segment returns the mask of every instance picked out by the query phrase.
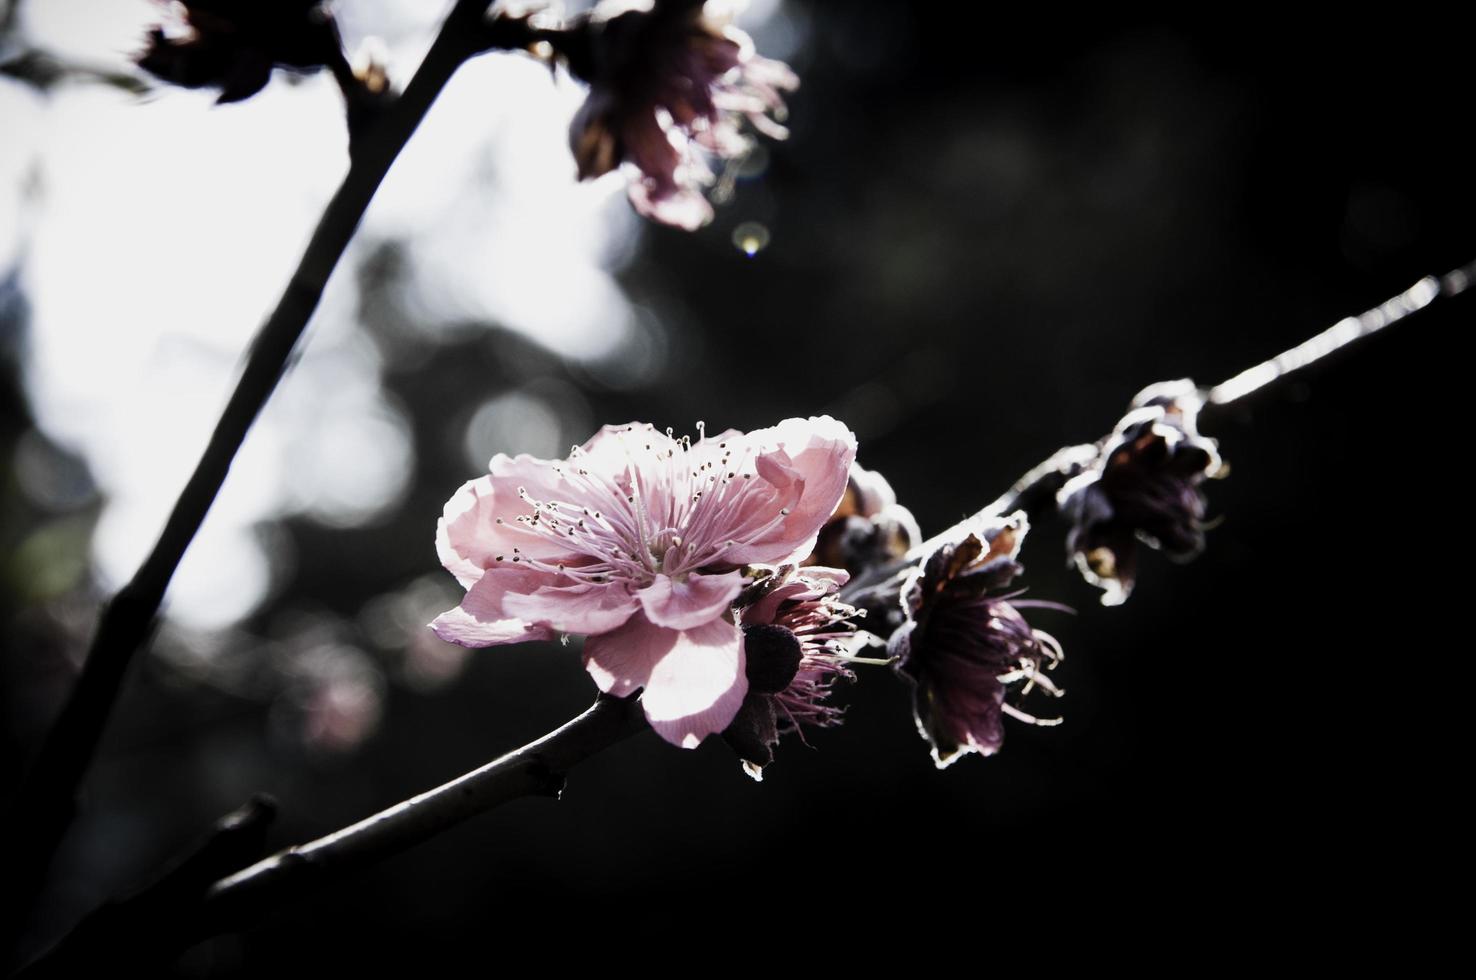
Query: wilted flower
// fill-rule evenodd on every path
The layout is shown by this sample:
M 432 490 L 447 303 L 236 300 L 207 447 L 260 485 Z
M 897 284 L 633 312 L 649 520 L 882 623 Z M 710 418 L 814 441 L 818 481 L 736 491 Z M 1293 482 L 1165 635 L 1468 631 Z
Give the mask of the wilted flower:
M 643 9 L 631 9 L 631 4 L 604 4 L 558 44 L 573 74 L 590 84 L 590 94 L 571 125 L 570 138 L 580 179 L 596 178 L 626 163 L 633 172 L 627 193 L 636 209 L 647 218 L 691 230 L 708 222 L 714 213 L 701 188 L 714 178 L 704 155 L 727 159 L 742 156 L 750 145 L 739 129 L 744 118 L 770 137 L 783 138 L 787 133 L 768 114 L 782 115 L 785 107 L 780 91 L 797 88 L 798 78 L 785 64 L 755 55 L 751 39 L 701 0 L 659 0 Z
M 915 518 L 908 509 L 898 504 L 893 490 L 882 474 L 853 464 L 845 493 L 835 511 L 821 530 L 815 550 L 806 563 L 845 569 L 853 577 L 868 569 L 902 558 L 910 548 L 922 540 Z
M 1006 700 L 1012 690 L 1023 696 L 1038 687 L 1050 696 L 1061 693 L 1044 672 L 1061 659 L 1061 648 L 1049 634 L 1030 628 L 1018 608 L 1030 606 L 1064 609 L 1052 602 L 1016 601 L 1001 593 L 1022 570 L 1015 558 L 1029 525 L 1021 512 L 957 543 L 941 546 L 901 595 L 908 621 L 890 637 L 889 652 L 897 659 L 897 669 L 914 683 L 914 717 L 920 734 L 929 742 L 934 762 L 942 769 L 966 753 L 993 754 L 1002 744 L 1004 715 L 1037 724 L 1051 724 L 1026 713 Z
M 827 702 L 835 682 L 855 678 L 846 665 L 861 613 L 838 598 L 837 593 L 848 577 L 844 571 L 811 566 L 800 570 L 786 568 L 759 582 L 739 600 L 747 603 L 739 618 L 744 637 L 748 691 L 737 714 L 722 735 L 743 761 L 744 769 L 757 780 L 773 757 L 773 749 L 782 734 L 796 732 L 803 741 L 802 726 L 829 727 L 840 723 L 843 711 Z
M 170 4 L 172 21 L 149 32 L 147 50 L 137 59 L 140 67 L 167 82 L 189 88 L 219 87 L 219 103 L 240 101 L 257 93 L 267 84 L 274 65 L 305 71 L 316 69 L 342 58 L 336 27 L 320 0 L 178 0 Z
M 1195 386 L 1187 380 L 1150 386 L 1134 399 L 1130 410 L 1103 444 L 1095 464 L 1067 482 L 1058 493 L 1058 506 L 1073 524 L 1066 544 L 1084 578 L 1105 590 L 1101 601 L 1108 605 L 1120 604 L 1132 592 L 1136 573 L 1139 540 L 1177 560 L 1188 560 L 1203 550 L 1206 503 L 1200 484 L 1225 472 L 1215 441 L 1198 435 L 1195 421 L 1203 403 Z
M 645 424 L 607 426 L 563 462 L 497 454 L 487 475 L 467 483 L 448 503 L 438 529 L 438 549 L 443 562 L 469 591 L 460 605 L 431 624 L 441 638 L 466 646 L 485 646 L 551 638 L 560 633 L 585 633 L 584 664 L 601 690 L 622 697 L 644 688 L 642 704 L 653 729 L 675 744 L 690 748 L 731 723 L 748 690 L 743 637 L 731 614 L 750 565 L 796 562 L 810 552 L 819 529 L 844 491 L 856 439 L 845 426 L 829 417 L 794 419 L 746 435 L 733 431 L 691 442 Z

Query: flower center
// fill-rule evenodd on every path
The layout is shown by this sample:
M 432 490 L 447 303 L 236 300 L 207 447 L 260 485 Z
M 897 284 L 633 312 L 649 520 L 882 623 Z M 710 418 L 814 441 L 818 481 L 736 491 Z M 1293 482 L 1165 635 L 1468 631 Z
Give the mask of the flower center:
M 535 560 L 515 548 L 514 560 L 593 584 L 621 580 L 643 588 L 661 573 L 678 579 L 707 566 L 720 564 L 729 550 L 760 540 L 790 514 L 782 492 L 758 475 L 755 460 L 759 448 L 740 437 L 709 443 L 699 422 L 699 442 L 657 432 L 653 426 L 629 427 L 612 435 L 619 447 L 600 446 L 593 455 L 576 446 L 566 462 L 553 466 L 558 478 L 557 495 L 541 501 L 520 486 L 519 495 L 533 510 L 515 519 L 522 531 L 556 542 L 570 553 L 565 560 Z

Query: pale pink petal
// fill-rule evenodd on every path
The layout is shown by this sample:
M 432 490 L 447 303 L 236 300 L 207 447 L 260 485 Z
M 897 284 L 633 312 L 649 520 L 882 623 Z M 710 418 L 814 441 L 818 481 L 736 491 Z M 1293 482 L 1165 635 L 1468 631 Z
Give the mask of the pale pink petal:
M 510 618 L 495 620 L 480 620 L 461 606 L 452 609 L 437 617 L 430 625 L 435 634 L 442 640 L 462 646 L 475 648 L 551 639 L 555 638 L 555 633 L 547 628 L 528 623 L 520 619 Z
M 731 428 L 716 434 L 708 433 L 702 437 L 695 435 L 688 451 L 688 459 L 692 469 L 696 470 L 708 463 L 716 465 L 725 453 L 736 453 L 744 443 L 745 435 L 739 431 Z
M 494 566 L 498 554 L 510 559 L 514 548 L 535 559 L 561 559 L 577 561 L 581 557 L 554 538 L 531 531 L 515 521 L 517 517 L 532 514 L 533 508 L 518 492 L 521 487 L 534 499 L 570 499 L 571 489 L 554 469 L 558 464 L 522 454 L 513 459 L 499 453 L 490 463 L 490 474 L 464 484 L 446 504 L 437 532 L 437 551 L 445 567 L 467 588 L 480 578 L 481 571 Z
M 856 438 L 845 426 L 828 416 L 806 419 L 789 419 L 774 427 L 750 433 L 747 439 L 766 451 L 755 461 L 760 476 L 781 491 L 800 489 L 797 499 L 787 505 L 789 512 L 777 526 L 757 540 L 729 551 L 724 558 L 735 563 L 776 563 L 803 559 L 813 548 L 818 531 L 834 511 L 845 490 L 856 449 Z
M 654 624 L 674 629 L 692 629 L 717 618 L 725 613 L 742 588 L 743 574 L 736 570 L 724 574 L 688 575 L 681 581 L 665 575 L 658 575 L 652 584 L 638 592 L 640 602 L 647 618 Z
M 671 648 L 678 634 L 674 631 L 653 627 L 642 614 L 635 614 L 622 626 L 610 632 L 589 637 L 585 642 L 583 652 L 584 666 L 602 692 L 626 698 L 647 684 L 654 666 Z
M 651 459 L 666 456 L 668 452 L 678 450 L 677 442 L 649 423 L 634 422 L 618 425 L 605 425 L 581 447 L 576 459 L 571 459 L 571 464 L 616 480 L 620 486 L 629 488 L 628 471 Z
M 576 584 L 567 578 L 557 579 L 550 577 L 545 584 L 526 592 L 507 592 L 502 598 L 502 608 L 508 614 L 547 626 L 559 632 L 586 634 L 604 633 L 623 625 L 640 606 L 640 602 L 631 594 L 623 583 L 595 584 Z
M 529 570 L 509 570 L 505 573 L 500 569 L 487 572 L 468 592 L 460 606 L 441 615 L 430 626 L 441 639 L 466 647 L 480 647 L 554 638 L 554 632 L 544 624 L 529 622 L 506 611 L 502 604 L 508 588 L 520 585 L 530 588 L 540 573 Z
M 742 645 L 742 636 L 737 627 L 725 620 L 719 619 L 687 631 L 661 631 L 674 638 L 664 656 L 655 664 L 646 680 L 642 703 L 652 728 L 667 741 L 685 748 L 694 748 L 708 735 L 727 728 L 740 708 L 748 689 Z
M 695 747 L 706 735 L 726 729 L 736 714 L 747 691 L 741 632 L 725 620 L 715 620 L 693 630 L 677 631 L 653 625 L 640 613 L 616 631 L 587 639 L 584 650 L 585 667 L 602 691 L 619 696 L 628 696 L 640 687 L 646 689 L 641 699 L 648 720 L 661 737 L 682 747 Z

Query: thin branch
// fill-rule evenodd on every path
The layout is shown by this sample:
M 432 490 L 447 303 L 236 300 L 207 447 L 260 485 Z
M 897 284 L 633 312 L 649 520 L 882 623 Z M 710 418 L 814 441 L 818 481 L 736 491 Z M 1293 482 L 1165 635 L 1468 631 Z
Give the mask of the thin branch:
M 355 140 L 350 169 L 329 203 L 286 289 L 253 343 L 241 377 L 192 476 L 179 497 L 155 547 L 130 581 L 105 607 L 79 679 L 32 765 L 29 778 L 7 817 L 6 840 L 27 842 L 6 876 L 17 910 L 25 909 L 36 892 L 73 811 L 76 791 L 92 758 L 132 657 L 152 634 L 162 599 L 174 572 L 218 494 L 240 445 L 284 372 L 327 283 L 387 171 L 449 79 L 466 59 L 480 50 L 480 26 L 491 0 L 459 0 L 405 92 Z
M 559 797 L 567 774 L 577 763 L 647 728 L 638 699 L 601 695 L 592 707 L 554 731 L 478 769 L 319 839 L 285 849 L 214 883 L 201 882 L 185 903 L 173 902 L 164 921 L 154 920 L 143 935 L 116 930 L 104 934 L 86 927 L 96 914 L 18 976 L 27 978 L 78 975 L 77 966 L 107 965 L 115 971 L 123 958 L 141 965 L 162 963 L 209 936 L 250 927 L 267 912 L 438 835 L 472 817 L 518 798 L 534 796 Z
M 1476 262 L 1439 277 L 1426 276 L 1402 293 L 1356 317 L 1346 317 L 1308 340 L 1240 373 L 1208 390 L 1205 400 L 1210 405 L 1223 405 L 1233 402 L 1362 338 L 1377 332 L 1428 306 L 1442 296 L 1450 297 L 1460 294 L 1476 279 Z
M 1201 393 L 1207 405 L 1225 405 L 1247 395 L 1362 338 L 1371 335 L 1431 305 L 1439 298 L 1457 296 L 1476 282 L 1476 261 L 1440 277 L 1428 276 L 1401 293 L 1357 317 L 1347 317 L 1304 342 Z M 1065 483 L 1095 461 L 1100 450 L 1095 443 L 1064 447 L 1026 473 L 1004 494 L 980 510 L 909 550 L 904 558 L 869 571 L 849 582 L 840 595 L 845 601 L 866 606 L 870 597 L 894 588 L 901 575 L 942 545 L 979 529 L 993 519 L 1021 509 L 1033 519 L 1056 510 L 1056 493 Z

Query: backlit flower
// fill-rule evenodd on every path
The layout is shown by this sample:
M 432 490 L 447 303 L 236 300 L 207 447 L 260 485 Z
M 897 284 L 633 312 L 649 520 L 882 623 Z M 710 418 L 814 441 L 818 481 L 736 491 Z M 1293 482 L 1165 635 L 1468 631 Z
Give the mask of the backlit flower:
M 448 503 L 438 529 L 438 550 L 444 564 L 469 591 L 460 605 L 431 624 L 441 638 L 466 646 L 486 646 L 553 637 L 561 633 L 585 634 L 584 665 L 602 691 L 624 697 L 642 688 L 645 717 L 666 740 L 688 748 L 729 725 L 748 691 L 744 642 L 731 608 L 745 584 L 745 567 L 797 562 L 812 550 L 817 532 L 842 495 L 856 443 L 851 431 L 830 417 L 791 420 L 747 434 L 732 431 L 691 442 L 645 424 L 607 426 L 563 462 L 523 456 L 494 456 L 488 475 L 467 483 Z
M 848 576 L 836 569 L 812 567 L 796 570 L 787 567 L 754 587 L 738 620 L 744 633 L 748 690 L 738 714 L 722 735 L 743 761 L 744 769 L 757 780 L 773 757 L 773 749 L 782 735 L 796 732 L 803 741 L 802 727 L 831 727 L 841 722 L 843 710 L 827 702 L 835 682 L 855 679 L 847 664 L 861 614 L 836 596 Z
M 139 66 L 162 80 L 188 88 L 220 88 L 219 103 L 230 103 L 253 96 L 267 84 L 274 65 L 305 71 L 316 69 L 342 57 L 336 28 L 322 0 L 179 0 L 166 6 L 172 7 L 170 22 L 149 32 L 147 50 L 137 58 Z
M 590 84 L 590 94 L 571 125 L 570 138 L 580 179 L 596 178 L 626 163 L 631 171 L 628 194 L 637 211 L 648 218 L 691 230 L 710 221 L 714 212 L 701 189 L 714 178 L 706 157 L 735 158 L 747 153 L 749 142 L 739 129 L 744 118 L 769 137 L 783 138 L 787 132 L 769 116 L 785 111 L 781 91 L 795 89 L 799 80 L 785 64 L 755 55 L 751 38 L 730 24 L 711 5 L 693 0 L 659 0 L 646 9 L 609 13 L 615 5 L 605 4 L 560 44 L 572 73 Z
M 1101 601 L 1108 605 L 1120 604 L 1130 595 L 1135 581 L 1139 541 L 1162 551 L 1175 560 L 1188 560 L 1203 550 L 1206 501 L 1200 484 L 1225 472 L 1215 441 L 1198 435 L 1195 421 L 1203 403 L 1191 381 L 1181 381 L 1151 386 L 1136 397 L 1129 412 L 1104 442 L 1096 463 L 1066 483 L 1058 493 L 1058 506 L 1073 524 L 1066 544 L 1084 578 L 1105 590 Z
M 815 550 L 808 561 L 818 565 L 845 569 L 853 576 L 860 576 L 864 571 L 899 559 L 922 540 L 916 520 L 908 509 L 898 504 L 895 493 L 881 473 L 853 464 L 847 488 L 835 512 L 821 530 Z
M 1061 658 L 1061 648 L 1050 635 L 1031 627 L 1018 610 L 1023 607 L 1065 608 L 1049 602 L 1013 601 L 1002 592 L 1023 569 L 1014 559 L 1029 526 L 1021 512 L 957 543 L 945 545 L 933 554 L 901 596 L 908 620 L 889 640 L 889 652 L 897 659 L 897 669 L 914 684 L 914 716 L 919 732 L 929 744 L 935 764 L 942 769 L 969 752 L 991 756 L 1003 742 L 1003 718 L 1007 715 L 1035 724 L 1055 724 L 1029 715 L 1008 700 L 1012 692 L 1021 697 L 1037 687 L 1050 696 L 1061 693 L 1044 672 Z

